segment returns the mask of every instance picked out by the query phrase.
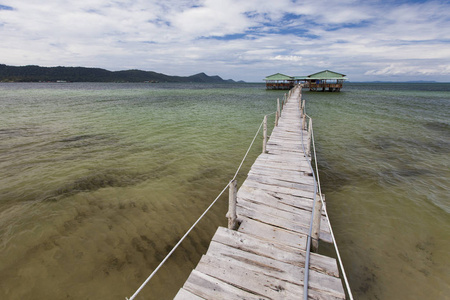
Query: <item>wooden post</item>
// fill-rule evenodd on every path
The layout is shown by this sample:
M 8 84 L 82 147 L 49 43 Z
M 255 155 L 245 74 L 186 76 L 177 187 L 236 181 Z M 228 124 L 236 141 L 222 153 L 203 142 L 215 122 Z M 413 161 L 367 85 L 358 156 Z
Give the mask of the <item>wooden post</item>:
M 305 117 L 304 116 L 303 108 L 302 101 L 299 101 L 299 107 L 301 115 L 301 118 Z M 302 129 L 304 129 L 303 125 L 302 124 Z
M 237 216 L 236 212 L 237 194 L 237 182 L 235 179 L 230 182 L 229 191 L 229 208 L 228 213 L 225 215 L 228 219 L 228 228 L 232 230 L 236 230 L 237 228 Z
M 302 130 L 306 130 L 306 116 L 303 111 L 303 107 L 302 109 Z
M 267 145 L 267 115 L 264 116 L 263 125 L 263 153 L 267 153 L 266 147 Z
M 275 119 L 275 126 L 278 126 L 278 122 L 280 117 L 280 107 L 279 98 L 277 98 L 277 109 Z
M 280 115 L 280 101 L 278 97 L 277 100 L 277 111 Z
M 303 121 L 302 126 L 305 131 L 306 127 L 306 120 L 305 116 L 306 118 L 305 113 L 305 100 L 303 100 L 302 103 L 303 103 L 302 106 L 302 114 L 304 118 L 303 117 Z
M 307 151 L 306 155 L 309 156 L 311 155 L 311 146 L 312 130 L 312 119 L 310 118 L 309 120 L 308 133 L 307 146 L 306 153 Z
M 320 227 L 322 207 L 322 203 L 320 200 L 320 196 L 318 193 L 316 197 L 316 202 L 314 206 L 313 217 L 312 231 L 311 240 L 312 244 L 311 244 L 313 252 L 318 252 L 319 242 Z

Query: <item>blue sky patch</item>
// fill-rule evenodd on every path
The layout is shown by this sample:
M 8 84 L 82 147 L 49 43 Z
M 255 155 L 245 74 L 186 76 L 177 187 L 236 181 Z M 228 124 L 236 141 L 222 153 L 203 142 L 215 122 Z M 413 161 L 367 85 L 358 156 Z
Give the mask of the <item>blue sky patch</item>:
M 240 34 L 230 34 L 222 36 L 215 36 L 203 37 L 200 39 L 207 39 L 224 40 L 224 41 L 235 40 L 242 39 L 247 37 L 247 34 L 243 33 L 238 33 Z
M 1 5 L 0 3 L 0 10 L 10 10 L 10 11 L 14 10 L 14 8 L 9 6 Z

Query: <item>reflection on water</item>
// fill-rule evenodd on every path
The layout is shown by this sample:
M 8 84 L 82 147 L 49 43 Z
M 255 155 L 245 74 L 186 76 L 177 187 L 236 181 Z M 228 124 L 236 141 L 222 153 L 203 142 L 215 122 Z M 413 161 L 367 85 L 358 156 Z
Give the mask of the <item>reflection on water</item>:
M 0 169 L 0 299 L 121 299 L 133 293 L 232 177 L 264 115 L 273 111 L 281 92 L 265 91 L 263 85 L 107 84 L 0 84 Z M 332 222 L 355 296 L 360 299 L 443 299 L 449 294 L 450 204 L 448 200 L 450 172 L 448 163 L 450 87 L 446 85 L 348 84 L 342 93 L 304 93 L 309 115 L 313 116 L 321 180 Z M 207 247 L 217 227 L 226 224 L 225 216 L 227 200 L 223 197 L 142 292 L 142 299 L 169 299 L 176 293 Z M 256 145 L 238 180 L 242 182 L 249 167 L 262 148 Z M 324 244 L 321 251 L 330 251 Z

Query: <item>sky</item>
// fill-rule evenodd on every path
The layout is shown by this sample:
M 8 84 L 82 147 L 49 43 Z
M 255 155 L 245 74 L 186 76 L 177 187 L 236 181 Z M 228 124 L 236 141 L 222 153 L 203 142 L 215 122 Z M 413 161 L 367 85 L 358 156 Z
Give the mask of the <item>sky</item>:
M 188 76 L 202 72 L 228 79 L 261 82 L 267 76 L 278 72 L 292 76 L 308 75 L 327 69 L 347 75 L 349 81 L 405 81 L 424 80 L 450 82 L 450 1 L 371 1 L 336 0 L 324 1 L 264 0 L 82 0 L 73 1 L 52 0 L 0 0 L 0 64 L 19 66 L 25 65 L 98 67 L 113 71 L 132 69 L 151 71 L 172 75 Z

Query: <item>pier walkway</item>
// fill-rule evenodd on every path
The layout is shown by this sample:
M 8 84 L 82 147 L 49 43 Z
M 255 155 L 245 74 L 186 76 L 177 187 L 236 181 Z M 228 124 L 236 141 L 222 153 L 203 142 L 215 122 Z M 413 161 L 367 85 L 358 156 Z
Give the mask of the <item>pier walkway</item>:
M 237 194 L 234 213 L 232 208 L 228 214 L 231 229 L 219 227 L 214 235 L 207 251 L 174 299 L 303 299 L 306 293 L 307 298 L 316 299 L 345 299 L 345 293 L 341 281 L 336 260 L 316 253 L 309 253 L 308 235 L 317 243 L 317 235 L 322 241 L 333 242 L 326 217 L 320 205 L 314 206 L 314 200 L 317 195 L 316 185 L 308 157 L 310 136 L 306 130 L 301 107 L 301 86 L 297 86 L 290 93 L 276 126 L 267 142 L 265 151 L 257 158 Z M 311 222 L 314 209 L 318 211 L 315 220 Z M 311 230 L 310 223 L 322 224 Z M 305 265 L 310 265 L 306 273 Z M 305 289 L 305 276 L 308 283 Z

